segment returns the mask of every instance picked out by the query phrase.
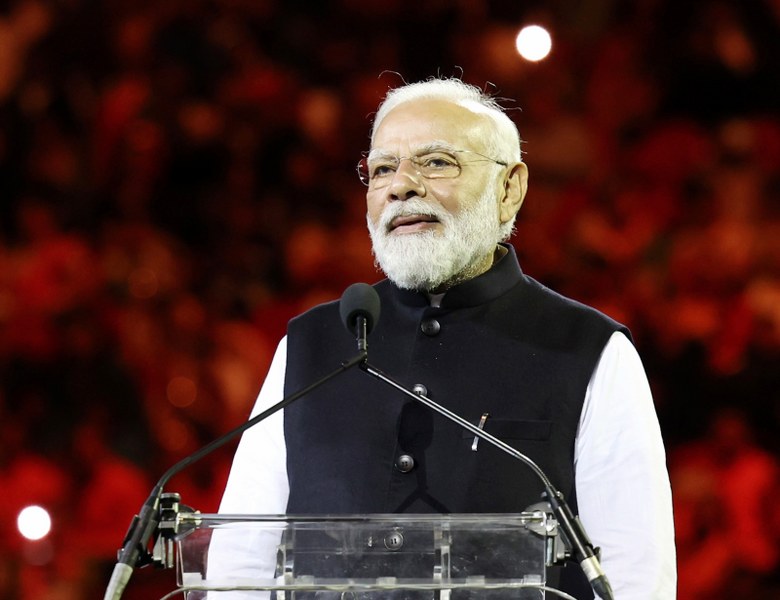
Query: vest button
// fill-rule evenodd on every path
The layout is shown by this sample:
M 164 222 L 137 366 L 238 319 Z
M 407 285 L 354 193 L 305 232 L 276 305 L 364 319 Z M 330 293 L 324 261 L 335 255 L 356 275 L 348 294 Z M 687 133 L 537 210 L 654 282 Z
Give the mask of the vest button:
M 412 392 L 413 392 L 418 395 L 426 396 L 427 398 L 428 392 L 428 391 L 425 385 L 421 384 L 417 383 L 419 384 L 415 384 L 412 388 Z
M 421 324 L 421 329 L 424 334 L 431 337 L 436 336 L 439 332 L 441 328 L 440 323 L 435 319 L 432 318 L 423 320 Z
M 412 456 L 405 454 L 398 456 L 395 464 L 396 468 L 402 473 L 407 473 L 411 471 L 415 466 L 415 462 Z

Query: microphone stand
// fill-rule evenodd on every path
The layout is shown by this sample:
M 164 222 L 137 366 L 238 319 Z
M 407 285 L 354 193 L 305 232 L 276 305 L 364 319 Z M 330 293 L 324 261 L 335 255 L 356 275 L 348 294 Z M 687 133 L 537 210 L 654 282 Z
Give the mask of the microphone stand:
M 148 564 L 150 555 L 148 548 L 149 541 L 160 524 L 160 501 L 164 486 L 175 474 L 214 451 L 241 433 L 342 373 L 357 365 L 364 363 L 367 357 L 365 338 L 367 334 L 364 318 L 358 318 L 358 344 L 360 349 L 358 355 L 341 363 L 341 366 L 310 385 L 285 397 L 279 402 L 225 434 L 214 440 L 199 450 L 175 464 L 160 478 L 139 513 L 133 518 L 110 579 L 103 600 L 119 600 L 132 575 L 134 568 Z
M 545 489 L 544 495 L 551 507 L 566 538 L 570 542 L 575 559 L 578 561 L 596 594 L 604 600 L 614 600 L 614 596 L 609 582 L 601 566 L 597 555 L 578 517 L 574 515 L 561 492 L 557 490 L 542 469 L 532 460 L 509 445 L 422 394 L 411 391 L 368 363 L 367 359 L 360 364 L 361 369 L 370 375 L 384 382 L 445 417 L 477 436 L 527 465 L 541 480 Z

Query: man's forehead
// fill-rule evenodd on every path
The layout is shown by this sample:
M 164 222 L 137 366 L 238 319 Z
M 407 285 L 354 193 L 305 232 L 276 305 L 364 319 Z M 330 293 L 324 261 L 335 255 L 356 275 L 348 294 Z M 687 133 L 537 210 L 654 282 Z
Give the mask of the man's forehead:
M 426 146 L 455 149 L 468 149 L 481 141 L 485 135 L 485 116 L 456 103 L 439 99 L 423 99 L 404 103 L 396 107 L 388 113 L 379 125 L 373 140 L 372 149 L 409 153 L 422 151 Z

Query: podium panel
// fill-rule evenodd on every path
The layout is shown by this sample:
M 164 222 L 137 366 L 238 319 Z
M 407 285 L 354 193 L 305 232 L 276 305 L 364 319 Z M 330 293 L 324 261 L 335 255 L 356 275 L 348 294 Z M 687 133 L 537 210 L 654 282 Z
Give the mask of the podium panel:
M 177 583 L 186 600 L 268 599 L 273 600 L 420 600 L 543 599 L 546 568 L 556 560 L 558 538 L 556 521 L 542 511 L 511 514 L 427 515 L 399 515 L 395 514 L 304 516 L 232 515 L 185 513 L 177 514 L 176 533 L 171 538 L 176 547 Z

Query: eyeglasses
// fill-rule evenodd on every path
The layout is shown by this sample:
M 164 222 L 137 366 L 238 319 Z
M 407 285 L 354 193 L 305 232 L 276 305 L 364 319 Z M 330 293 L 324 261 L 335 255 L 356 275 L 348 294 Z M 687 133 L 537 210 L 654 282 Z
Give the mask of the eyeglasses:
M 451 151 L 435 151 L 415 156 L 399 157 L 387 156 L 371 159 L 364 157 L 358 162 L 357 173 L 362 183 L 372 189 L 380 189 L 389 185 L 403 160 L 409 160 L 414 166 L 418 174 L 426 179 L 450 179 L 458 177 L 462 170 L 462 165 L 474 162 L 491 162 L 508 167 L 508 163 L 491 158 L 471 150 L 453 150 Z M 465 161 L 459 161 L 456 155 L 462 153 L 472 154 L 481 157 Z

